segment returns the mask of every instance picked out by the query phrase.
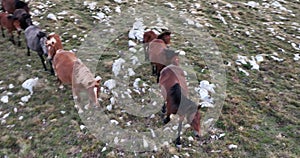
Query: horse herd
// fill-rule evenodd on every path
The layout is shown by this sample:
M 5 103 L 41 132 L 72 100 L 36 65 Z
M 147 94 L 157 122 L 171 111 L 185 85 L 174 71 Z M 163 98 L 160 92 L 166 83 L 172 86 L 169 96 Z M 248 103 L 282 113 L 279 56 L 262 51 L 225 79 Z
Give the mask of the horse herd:
M 43 67 L 46 71 L 48 70 L 45 64 L 44 56 L 47 56 L 50 66 L 50 73 L 57 76 L 58 81 L 62 84 L 68 84 L 72 85 L 72 93 L 76 104 L 82 101 L 81 100 L 79 92 L 84 91 L 89 95 L 89 105 L 100 106 L 98 100 L 99 95 L 101 78 L 94 75 L 74 53 L 63 49 L 63 46 L 59 35 L 54 33 L 47 34 L 37 26 L 33 25 L 29 11 L 29 4 L 18 0 L 2 0 L 1 3 L 3 12 L 0 13 L 0 23 L 3 37 L 5 37 L 4 32 L 4 27 L 10 35 L 9 41 L 16 45 L 14 40 L 13 31 L 17 31 L 18 35 L 18 46 L 21 46 L 20 35 L 22 30 L 24 30 L 27 48 L 27 55 L 30 56 L 30 50 L 36 51 L 41 60 Z M 152 66 L 152 73 L 157 76 L 157 82 L 160 87 L 162 95 L 166 103 L 162 108 L 162 112 L 166 113 L 166 117 L 163 121 L 165 124 L 169 122 L 171 114 L 178 114 L 179 116 L 178 136 L 176 140 L 176 145 L 180 145 L 180 135 L 182 128 L 182 123 L 185 117 L 194 130 L 196 135 L 200 135 L 200 119 L 199 106 L 188 98 L 188 89 L 183 70 L 179 65 L 179 55 L 169 48 L 171 37 L 171 31 L 163 31 L 160 35 L 156 35 L 153 31 L 148 31 L 144 33 L 144 44 L 145 60 L 148 60 Z

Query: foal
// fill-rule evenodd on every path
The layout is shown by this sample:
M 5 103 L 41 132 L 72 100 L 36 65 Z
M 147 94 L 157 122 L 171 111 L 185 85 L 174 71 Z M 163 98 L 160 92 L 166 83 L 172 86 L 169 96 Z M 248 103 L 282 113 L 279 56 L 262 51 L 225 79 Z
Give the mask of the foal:
M 22 45 L 21 44 L 20 37 L 21 29 L 22 31 L 19 20 L 14 16 L 7 13 L 2 12 L 1 14 L 0 12 L 0 22 L 2 34 L 3 37 L 5 37 L 4 32 L 4 28 L 6 28 L 7 29 L 9 34 L 10 34 L 10 36 L 9 40 L 15 45 L 14 37 L 13 32 L 13 31 L 17 30 L 18 36 L 18 46 Z
M 194 102 L 187 98 L 188 93 L 188 89 L 185 78 L 183 70 L 178 66 L 173 65 L 169 65 L 162 70 L 159 82 L 159 85 L 161 89 L 161 92 L 167 104 L 164 104 L 162 110 L 163 113 L 167 112 L 166 117 L 163 121 L 166 125 L 170 120 L 170 115 L 173 114 L 178 114 L 179 116 L 178 136 L 176 140 L 176 145 L 180 145 L 181 144 L 180 139 L 180 133 L 182 129 L 182 123 L 184 119 L 185 118 L 186 118 L 188 122 L 192 127 L 197 135 L 200 135 L 200 114 L 198 110 L 200 106 L 197 106 Z

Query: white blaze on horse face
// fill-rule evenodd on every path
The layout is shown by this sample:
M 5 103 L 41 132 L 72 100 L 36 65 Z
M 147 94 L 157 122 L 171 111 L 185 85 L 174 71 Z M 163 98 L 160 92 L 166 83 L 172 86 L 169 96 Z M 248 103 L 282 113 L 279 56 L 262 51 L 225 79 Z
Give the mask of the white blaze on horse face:
M 49 44 L 53 44 L 57 43 L 56 39 L 53 37 L 51 37 L 49 41 L 48 39 L 49 43 Z M 48 43 L 47 42 L 47 44 L 48 44 Z

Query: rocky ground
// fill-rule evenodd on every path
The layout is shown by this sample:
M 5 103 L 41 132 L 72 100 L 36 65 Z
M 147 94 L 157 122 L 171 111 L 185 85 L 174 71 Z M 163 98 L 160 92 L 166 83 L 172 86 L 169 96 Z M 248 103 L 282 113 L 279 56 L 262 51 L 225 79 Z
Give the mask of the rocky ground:
M 55 77 L 44 71 L 36 53 L 32 51 L 31 56 L 27 56 L 24 38 L 21 47 L 14 46 L 5 38 L 1 38 L 0 52 L 2 65 L 0 79 L 0 157 L 174 157 L 299 157 L 299 128 L 299 104 L 300 85 L 299 81 L 300 27 L 299 15 L 300 11 L 300 0 L 266 0 L 259 2 L 247 1 L 216 0 L 208 2 L 200 2 L 191 0 L 171 2 L 165 1 L 128 1 L 124 0 L 94 1 L 73 0 L 69 1 L 47 1 L 41 0 L 29 2 L 34 23 L 49 33 L 54 32 L 60 34 L 65 49 L 74 51 L 81 60 L 97 75 L 102 77 L 100 103 L 103 109 L 101 116 L 97 115 L 91 125 L 88 121 L 88 115 L 80 114 L 74 106 L 70 85 L 60 89 Z M 153 98 L 148 99 L 150 93 L 159 94 L 155 87 L 155 77 L 151 76 L 150 65 L 143 60 L 143 51 L 140 39 L 143 31 L 150 28 L 159 31 L 165 28 L 172 31 L 172 48 L 180 53 L 181 65 L 187 73 L 192 99 L 201 103 L 202 125 L 203 137 L 196 138 L 186 123 L 182 134 L 183 145 L 179 151 L 168 136 L 176 133 L 176 121 L 168 126 L 163 126 L 159 110 L 161 104 L 152 102 Z M 153 140 L 162 139 L 155 148 L 150 140 L 144 140 L 140 146 L 133 149 L 122 144 L 123 140 L 109 135 L 104 136 L 95 134 L 107 123 L 111 128 L 101 130 L 128 129 L 134 132 L 129 136 L 144 132 L 153 132 L 157 135 Z M 32 93 L 21 86 L 25 80 L 38 78 Z M 126 98 L 135 98 L 134 102 L 124 106 L 127 102 Z M 201 81 L 208 81 L 209 85 L 203 86 Z M 108 122 L 102 121 L 104 113 Z M 147 103 L 151 103 L 152 108 L 146 107 Z M 159 133 L 159 129 L 165 132 Z

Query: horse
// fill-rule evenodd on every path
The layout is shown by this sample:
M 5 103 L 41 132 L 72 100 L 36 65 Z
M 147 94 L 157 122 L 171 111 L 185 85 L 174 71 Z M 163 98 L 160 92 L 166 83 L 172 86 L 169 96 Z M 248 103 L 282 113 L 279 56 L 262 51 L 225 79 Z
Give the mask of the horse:
M 157 38 L 157 35 L 153 32 L 155 31 L 150 30 L 152 31 L 148 31 L 144 33 L 143 38 L 143 44 L 145 56 L 145 61 L 148 61 L 149 59 L 148 49 L 149 47 L 149 43 L 153 40 Z
M 81 99 L 79 95 L 80 91 L 86 90 L 89 96 L 89 104 L 99 105 L 97 98 L 99 98 L 100 84 L 100 79 L 96 78 L 94 79 L 92 74 L 88 68 L 76 57 L 75 53 L 63 50 L 62 42 L 59 35 L 54 33 L 50 33 L 47 38 L 46 44 L 48 52 L 48 56 L 47 59 L 51 62 L 60 84 L 72 84 L 72 91 L 75 102 L 77 103 L 81 101 Z M 96 89 L 96 91 L 93 90 Z
M 81 102 L 80 93 L 82 91 L 86 91 L 89 97 L 89 104 L 87 105 L 91 105 L 100 106 L 98 100 L 100 88 L 99 84 L 101 79 L 99 78 L 94 78 L 94 76 L 88 68 L 76 57 L 75 53 L 63 50 L 64 49 L 58 49 L 53 59 L 53 67 L 60 82 L 60 84 L 71 84 L 72 86 L 72 92 L 74 100 L 76 104 Z
M 43 67 L 45 71 L 49 71 L 48 70 L 45 64 L 45 60 L 43 56 L 43 55 L 46 56 L 48 55 L 48 51 L 46 47 L 46 39 L 47 41 L 46 33 L 42 31 L 39 27 L 34 25 L 31 25 L 25 29 L 25 36 L 27 47 L 27 55 L 30 56 L 30 50 L 36 51 L 41 60 Z M 54 74 L 52 67 L 51 69 L 52 65 L 50 68 L 51 70 L 51 74 Z
M 160 45 L 161 43 L 154 42 L 150 45 L 151 47 L 149 52 L 151 52 L 149 58 L 151 62 L 152 68 L 152 73 L 157 76 L 157 83 L 159 83 L 160 73 L 162 69 L 168 65 L 172 64 L 175 65 L 179 65 L 179 60 L 178 53 L 176 53 L 172 50 L 167 48 L 162 47 L 163 45 L 164 44 Z M 156 51 L 152 50 L 154 49 L 158 50 Z
M 47 38 L 46 45 L 48 53 L 48 57 L 47 58 L 50 64 L 51 68 L 51 73 L 54 74 L 53 66 L 52 65 L 52 61 L 57 51 L 57 50 L 62 49 L 63 49 L 62 43 L 59 35 L 54 33 L 50 33 L 52 34 L 49 34 Z
M 7 29 L 9 34 L 10 34 L 10 38 L 9 39 L 14 45 L 16 44 L 14 40 L 13 30 L 14 32 L 16 29 L 18 36 L 18 46 L 22 45 L 21 44 L 20 37 L 21 29 L 22 31 L 19 20 L 14 16 L 7 13 L 2 12 L 1 14 L 0 12 L 0 22 L 2 34 L 3 37 L 5 37 L 4 30 L 5 27 Z
M 156 40 L 156 42 L 161 43 L 161 42 L 165 43 L 166 46 L 170 44 L 170 37 L 171 33 L 170 31 L 166 31 L 157 36 L 154 31 L 150 30 L 152 31 L 148 31 L 144 33 L 143 38 L 144 47 L 145 59 L 147 62 L 149 59 L 149 48 L 150 42 L 151 42 L 156 39 L 160 39 L 161 40 Z
M 32 25 L 32 21 L 31 16 L 25 9 L 17 9 L 14 11 L 14 15 L 13 13 L 14 17 L 15 17 L 19 20 L 21 28 L 24 30 L 29 26 Z
M 176 145 L 181 145 L 180 138 L 180 133 L 182 129 L 182 123 L 185 117 L 193 129 L 196 135 L 200 136 L 200 115 L 199 111 L 200 106 L 197 106 L 195 102 L 187 98 L 188 94 L 188 89 L 185 78 L 183 70 L 179 66 L 173 65 L 167 65 L 161 72 L 159 81 L 159 85 L 163 97 L 166 102 L 167 103 L 163 105 L 162 110 L 163 113 L 166 113 L 166 117 L 163 121 L 166 125 L 170 120 L 170 114 L 178 114 L 179 116 L 178 136 L 176 139 Z
M 5 13 L 6 12 L 10 14 L 13 14 L 16 9 L 24 9 L 28 14 L 30 10 L 28 6 L 29 4 L 19 0 L 2 0 L 1 3 L 2 9 Z

